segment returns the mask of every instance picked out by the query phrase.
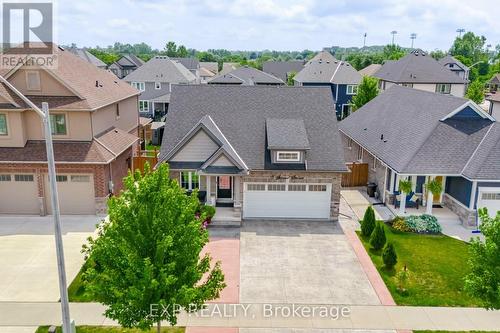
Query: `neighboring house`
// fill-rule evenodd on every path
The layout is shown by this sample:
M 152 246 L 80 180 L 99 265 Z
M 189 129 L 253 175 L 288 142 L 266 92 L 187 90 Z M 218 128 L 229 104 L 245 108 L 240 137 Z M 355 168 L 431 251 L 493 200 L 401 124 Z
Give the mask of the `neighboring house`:
M 472 101 L 462 98 L 423 91 L 394 85 L 358 110 L 339 125 L 344 143 L 346 160 L 350 162 L 360 162 L 369 164 L 369 181 L 377 184 L 381 200 L 388 205 L 393 204 L 400 179 L 409 178 L 413 184 L 413 192 L 427 206 L 425 184 L 431 179 L 436 179 L 443 184 L 444 191 L 433 198 L 433 205 L 444 205 L 458 215 L 464 225 L 473 227 L 476 222 L 476 210 L 480 207 L 487 207 L 491 215 L 495 215 L 500 208 L 500 136 L 500 126 L 491 115 L 483 111 Z
M 500 119 L 500 92 L 496 92 L 486 97 L 486 100 L 490 102 L 489 109 L 488 113 L 494 117 L 494 118 L 499 119 Z
M 270 74 L 264 72 L 252 67 L 247 66 L 243 66 L 235 69 L 227 73 L 218 75 L 209 80 L 207 83 L 213 85 L 283 85 L 286 83 L 278 78 Z
M 144 64 L 143 60 L 132 54 L 124 55 L 117 61 L 112 64 L 108 67 L 117 77 L 121 79 L 128 75 Z
M 199 71 L 200 84 L 201 83 L 206 83 L 211 79 L 216 76 L 216 74 L 206 68 L 202 67 L 201 67 Z
M 76 55 L 82 59 L 94 65 L 99 68 L 104 69 L 108 68 L 107 67 L 106 63 L 105 63 L 98 58 L 96 57 L 85 49 L 77 48 L 72 48 L 74 47 L 66 49 L 70 52 Z
M 185 58 L 175 58 L 173 57 L 169 59 L 179 62 L 186 68 L 198 79 L 199 79 L 200 73 L 199 74 L 200 67 L 200 63 L 198 59 L 193 57 Z
M 294 77 L 295 85 L 300 86 L 329 86 L 331 90 L 333 99 L 335 103 L 335 107 L 337 119 L 342 119 L 348 116 L 351 112 L 352 107 L 351 105 L 352 97 L 357 93 L 357 89 L 362 77 L 348 62 L 335 59 L 328 51 L 321 51 L 307 63 L 303 69 Z
M 306 61 L 302 60 L 298 60 L 294 61 L 267 61 L 263 63 L 263 71 L 272 75 L 279 78 L 285 82 L 287 82 L 290 73 L 297 73 L 301 71 L 304 67 Z
M 159 162 L 169 162 L 171 177 L 178 180 L 181 186 L 188 190 L 199 189 L 201 198 L 208 204 L 234 207 L 237 213 L 242 212 L 243 218 L 338 219 L 341 181 L 342 173 L 347 172 L 336 120 L 330 115 L 334 107 L 330 90 L 322 87 L 310 88 L 293 87 L 231 86 L 194 85 L 190 86 L 175 86 L 172 93 L 171 110 L 167 115 Z
M 372 77 L 382 66 L 381 64 L 370 64 L 370 65 L 358 71 L 360 75 Z
M 217 75 L 219 71 L 218 68 L 218 63 L 216 62 L 200 62 L 200 67 L 210 71 L 214 74 Z
M 139 113 L 141 117 L 160 118 L 168 112 L 168 107 L 170 100 L 171 89 L 173 84 L 193 84 L 197 83 L 197 77 L 178 61 L 173 60 L 166 56 L 156 56 L 135 71 L 130 74 L 123 79 L 141 92 L 139 99 Z
M 122 187 L 122 181 L 131 166 L 132 158 L 138 147 L 138 120 L 137 105 L 139 92 L 110 73 L 99 69 L 69 52 L 56 47 L 54 51 L 58 60 L 57 67 L 49 70 L 44 68 L 20 67 L 0 72 L 14 87 L 40 107 L 42 102 L 48 102 L 52 128 L 60 207 L 62 214 L 105 214 L 109 196 L 119 194 Z M 47 171 L 47 160 L 42 121 L 39 116 L 2 82 L 0 91 L 0 213 L 45 215 L 52 213 Z
M 448 55 L 438 61 L 443 66 L 447 68 L 464 80 L 468 80 L 469 78 L 469 68 L 461 62 L 452 56 Z
M 379 78 L 379 88 L 384 91 L 394 85 L 400 85 L 417 89 L 444 94 L 449 94 L 459 97 L 464 97 L 468 80 L 454 74 L 449 70 L 434 59 L 427 52 L 417 49 L 398 60 L 388 60 L 382 66 L 373 76 Z
M 494 93 L 499 91 L 500 89 L 500 73 L 498 73 L 488 82 L 490 92 Z

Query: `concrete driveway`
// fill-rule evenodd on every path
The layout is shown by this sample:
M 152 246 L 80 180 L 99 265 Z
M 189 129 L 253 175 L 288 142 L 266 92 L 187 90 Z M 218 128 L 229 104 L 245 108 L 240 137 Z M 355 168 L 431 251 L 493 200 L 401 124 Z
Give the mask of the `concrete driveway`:
M 55 301 L 59 300 L 58 276 L 56 262 L 55 244 L 52 217 L 24 216 L 25 217 L 16 216 L 0 215 L 0 286 L 0 301 Z M 94 216 L 62 216 L 62 224 L 64 249 L 68 284 L 75 278 L 83 263 L 83 257 L 81 249 L 87 238 L 95 232 L 95 226 L 101 218 Z
M 337 223 L 314 221 L 244 221 L 240 236 L 240 303 L 292 303 L 315 304 L 358 304 L 371 305 L 380 304 L 379 300 L 348 241 Z

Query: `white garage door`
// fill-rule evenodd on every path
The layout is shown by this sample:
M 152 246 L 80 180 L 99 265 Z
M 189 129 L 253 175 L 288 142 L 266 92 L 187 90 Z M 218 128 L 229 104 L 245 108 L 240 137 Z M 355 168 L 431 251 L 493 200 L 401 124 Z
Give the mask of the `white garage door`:
M 95 206 L 94 183 L 92 174 L 58 174 L 56 178 L 57 182 L 59 199 L 61 214 L 87 214 L 94 215 L 96 211 Z M 48 214 L 52 214 L 50 188 L 47 175 L 46 182 L 47 195 L 46 195 Z
M 40 214 L 40 206 L 38 198 L 38 194 L 36 178 L 34 174 L 0 174 L 0 213 L 9 214 Z
M 497 211 L 500 211 L 500 188 L 483 188 L 479 187 L 479 194 L 477 206 L 480 208 L 486 207 L 490 216 L 493 217 L 496 215 Z
M 245 183 L 243 197 L 243 218 L 289 218 L 312 219 L 329 219 L 330 215 L 331 184 L 301 184 L 295 183 L 291 184 L 277 183 Z

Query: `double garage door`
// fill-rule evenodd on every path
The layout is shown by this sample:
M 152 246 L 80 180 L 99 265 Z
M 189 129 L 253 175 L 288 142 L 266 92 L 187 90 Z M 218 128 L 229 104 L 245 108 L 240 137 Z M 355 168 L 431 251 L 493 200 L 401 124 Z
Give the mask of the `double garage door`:
M 93 176 L 90 174 L 58 174 L 56 177 L 61 214 L 86 214 L 95 215 L 95 201 Z M 52 214 L 52 206 L 51 202 L 49 178 L 46 175 L 45 180 L 47 211 L 48 214 Z
M 500 212 L 500 188 L 479 187 L 478 192 L 478 197 L 477 208 L 487 208 L 488 212 L 491 217 L 494 217 L 499 210 Z
M 243 202 L 243 218 L 287 218 L 310 219 L 329 219 L 330 215 L 331 191 L 331 184 L 293 183 L 244 183 Z

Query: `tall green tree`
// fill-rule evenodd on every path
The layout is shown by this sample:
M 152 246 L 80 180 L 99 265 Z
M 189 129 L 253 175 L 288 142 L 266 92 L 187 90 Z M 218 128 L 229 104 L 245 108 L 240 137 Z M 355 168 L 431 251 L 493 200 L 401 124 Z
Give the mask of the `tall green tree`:
M 493 219 L 489 215 L 487 209 L 479 209 L 479 215 L 481 222 L 479 227 L 485 238 L 484 243 L 477 238 L 471 241 L 469 263 L 470 272 L 465 279 L 465 290 L 472 295 L 483 300 L 486 308 L 491 309 L 500 309 L 500 210 Z
M 393 60 L 397 60 L 401 58 L 406 54 L 405 50 L 400 47 L 399 45 L 393 44 L 389 44 L 384 47 L 383 52 L 384 59 Z
M 211 259 L 208 253 L 200 258 L 200 253 L 208 240 L 208 232 L 200 225 L 206 214 L 197 217 L 200 205 L 196 193 L 188 196 L 175 180 L 169 179 L 169 170 L 167 164 L 162 164 L 153 172 L 147 170 L 143 176 L 138 172 L 131 174 L 124 179 L 125 191 L 119 196 L 109 199 L 109 222 L 105 222 L 99 230 L 98 237 L 90 240 L 90 245 L 83 250 L 90 261 L 91 267 L 84 277 L 91 295 L 106 306 L 105 316 L 119 322 L 121 326 L 145 329 L 151 328 L 156 322 L 159 333 L 161 320 L 167 320 L 171 325 L 176 324 L 178 307 L 190 311 L 201 308 L 205 301 L 217 298 L 220 292 L 225 286 L 223 273 L 218 261 L 211 269 Z
M 181 58 L 185 58 L 189 56 L 189 52 L 188 51 L 184 45 L 180 45 L 177 50 L 176 55 L 176 56 Z
M 171 41 L 169 41 L 165 46 L 165 52 L 167 56 L 172 57 L 177 57 L 177 46 L 175 42 Z
M 481 81 L 477 80 L 475 80 L 469 85 L 466 93 L 466 97 L 478 104 L 481 104 L 484 100 L 484 85 Z
M 367 103 L 377 96 L 379 92 L 378 85 L 378 79 L 373 77 L 364 76 L 361 82 L 358 87 L 357 93 L 352 99 L 353 109 L 354 111 L 360 108 Z
M 488 57 L 484 46 L 487 39 L 483 36 L 476 35 L 472 32 L 467 32 L 461 37 L 457 37 L 454 42 L 450 50 L 450 54 L 454 56 L 461 56 L 470 60 L 471 63 L 475 63 L 479 61 L 485 61 Z

